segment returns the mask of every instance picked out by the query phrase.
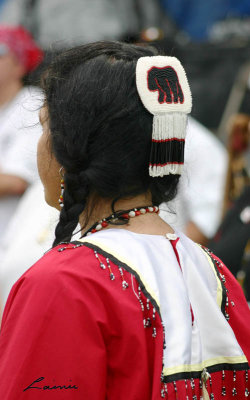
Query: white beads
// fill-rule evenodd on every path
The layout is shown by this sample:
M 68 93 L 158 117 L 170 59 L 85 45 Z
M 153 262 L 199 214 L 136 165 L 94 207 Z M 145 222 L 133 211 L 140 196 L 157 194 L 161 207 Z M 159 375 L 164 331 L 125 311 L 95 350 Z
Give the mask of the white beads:
M 111 215 L 110 216 L 96 222 L 83 236 L 88 236 L 93 233 L 97 232 L 108 226 L 108 224 L 118 220 L 120 218 L 121 218 L 125 221 L 127 221 L 131 218 L 133 218 L 140 215 L 144 215 L 147 213 L 158 213 L 159 211 L 159 207 L 155 206 L 151 206 L 147 207 L 137 208 L 132 209 L 122 212 L 121 211 Z

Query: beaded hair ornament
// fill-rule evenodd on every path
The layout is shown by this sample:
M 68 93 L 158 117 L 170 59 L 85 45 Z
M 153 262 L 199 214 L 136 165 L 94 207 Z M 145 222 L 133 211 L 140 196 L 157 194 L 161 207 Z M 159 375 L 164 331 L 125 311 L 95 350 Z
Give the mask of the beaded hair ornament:
M 187 114 L 190 113 L 192 106 L 192 100 L 190 88 L 187 79 L 185 71 L 179 60 L 175 57 L 159 56 L 139 57 L 136 68 L 136 84 L 139 95 L 144 106 L 150 113 L 154 115 L 153 120 L 152 143 L 149 166 L 149 175 L 153 177 L 160 177 L 171 174 L 181 174 L 183 169 L 184 157 L 184 150 L 187 120 Z

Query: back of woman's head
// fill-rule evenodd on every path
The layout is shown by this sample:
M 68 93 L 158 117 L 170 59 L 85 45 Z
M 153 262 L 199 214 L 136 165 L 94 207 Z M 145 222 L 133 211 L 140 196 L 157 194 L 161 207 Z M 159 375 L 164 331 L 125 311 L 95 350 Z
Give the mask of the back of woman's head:
M 90 194 L 113 201 L 122 198 L 129 198 L 151 191 L 153 204 L 158 205 L 164 201 L 169 201 L 175 196 L 179 175 L 171 175 L 155 178 L 150 177 L 148 172 L 152 133 L 152 123 L 153 117 L 144 107 L 137 92 L 135 77 L 136 64 L 139 57 L 156 55 L 152 48 L 135 46 L 117 42 L 99 42 L 77 47 L 67 51 L 56 58 L 46 73 L 43 83 L 48 111 L 52 146 L 52 150 L 58 162 L 64 167 L 65 177 L 64 206 L 61 211 L 60 220 L 56 229 L 56 238 L 55 243 L 65 240 L 70 240 L 72 233 L 78 222 L 80 214 L 84 211 Z

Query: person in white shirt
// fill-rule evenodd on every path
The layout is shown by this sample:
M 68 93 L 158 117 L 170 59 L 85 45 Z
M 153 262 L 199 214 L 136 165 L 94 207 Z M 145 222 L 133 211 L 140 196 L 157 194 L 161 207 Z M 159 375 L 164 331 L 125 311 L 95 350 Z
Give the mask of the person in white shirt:
M 161 206 L 161 216 L 169 223 L 181 230 L 194 241 L 204 245 L 207 245 L 209 239 L 213 237 L 220 223 L 222 216 L 224 192 L 225 186 L 228 161 L 227 151 L 221 142 L 213 134 L 197 121 L 191 117 L 189 117 L 185 147 L 185 154 L 184 171 L 181 177 L 177 196 L 174 201 L 169 204 L 168 208 L 164 205 Z
M 7 299 L 10 290 L 12 286 L 20 276 L 42 256 L 53 244 L 55 227 L 58 221 L 59 216 L 59 212 L 47 204 L 44 199 L 43 187 L 39 179 L 35 184 L 31 185 L 26 191 L 19 203 L 16 211 L 10 223 L 6 233 L 2 241 L 2 246 L 3 250 L 0 265 L 0 316 Z
M 14 27 L 0 26 L 0 235 L 2 238 L 16 208 L 21 195 L 24 193 L 29 184 L 35 180 L 36 176 L 36 144 L 41 133 L 41 129 L 38 122 L 38 112 L 41 105 L 42 95 L 40 90 L 33 87 L 23 87 L 23 77 L 40 63 L 43 54 L 27 31 L 20 27 Z
M 151 27 L 158 27 L 161 22 L 161 8 L 159 2 L 155 0 L 56 0 L 35 0 L 31 1 L 23 0 L 9 0 L 4 6 L 0 15 L 0 21 L 6 23 L 17 24 L 21 23 L 31 32 L 42 47 L 49 50 L 52 45 L 58 48 L 66 48 L 71 45 L 79 45 L 97 40 L 119 40 L 130 37 L 136 36 L 139 32 L 147 29 Z

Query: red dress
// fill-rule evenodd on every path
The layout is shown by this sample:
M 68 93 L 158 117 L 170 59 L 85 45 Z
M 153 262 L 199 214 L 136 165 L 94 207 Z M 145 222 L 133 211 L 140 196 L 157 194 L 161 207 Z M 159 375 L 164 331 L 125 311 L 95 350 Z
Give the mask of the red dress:
M 164 335 L 163 304 L 159 305 L 145 283 L 140 271 L 124 262 L 122 253 L 120 260 L 113 253 L 107 253 L 105 245 L 101 247 L 89 241 L 60 245 L 48 252 L 15 283 L 8 298 L 3 317 L 0 338 L 0 399 L 9 400 L 51 399 L 128 400 L 157 400 L 161 399 L 200 400 L 202 393 L 201 369 L 193 366 L 178 372 L 168 373 L 172 368 L 164 370 L 163 348 L 168 346 L 168 332 Z M 226 323 L 232 327 L 236 340 L 246 357 L 242 363 L 229 364 L 225 363 L 208 366 L 209 377 L 204 385 L 210 399 L 245 399 L 250 391 L 247 360 L 250 360 L 250 313 L 241 290 L 229 271 L 214 257 L 214 261 L 226 299 L 223 305 Z M 182 264 L 178 252 L 178 239 L 171 242 L 173 253 L 177 257 L 179 272 L 185 274 L 184 259 Z M 190 303 L 190 325 L 197 315 L 195 304 Z

